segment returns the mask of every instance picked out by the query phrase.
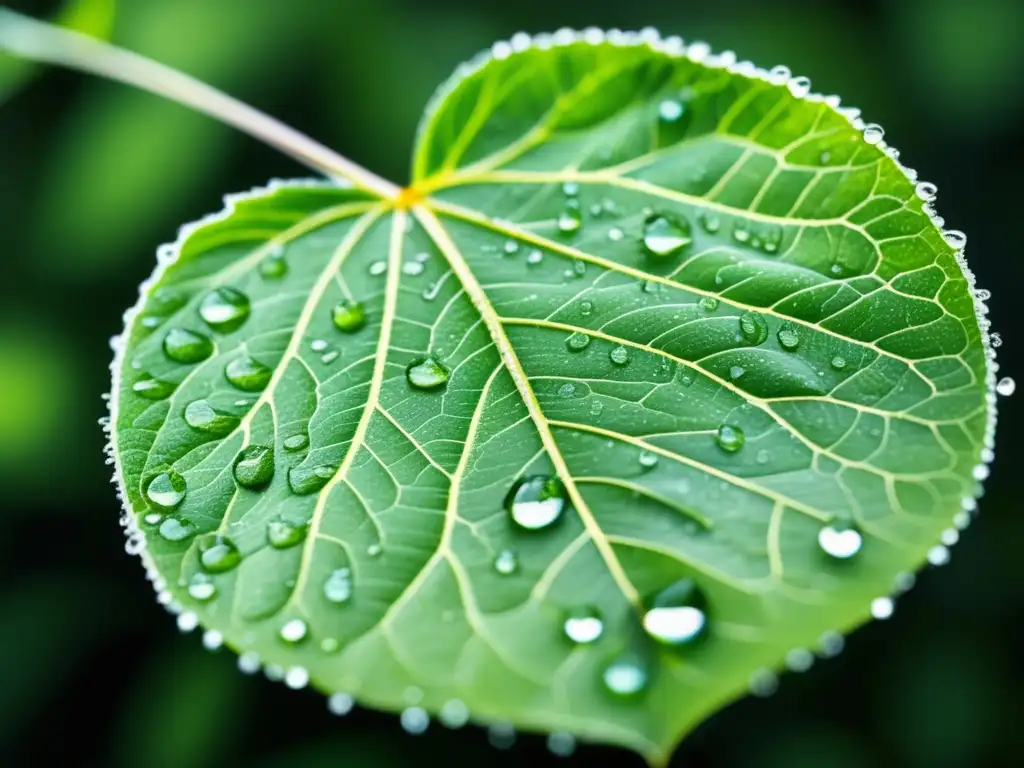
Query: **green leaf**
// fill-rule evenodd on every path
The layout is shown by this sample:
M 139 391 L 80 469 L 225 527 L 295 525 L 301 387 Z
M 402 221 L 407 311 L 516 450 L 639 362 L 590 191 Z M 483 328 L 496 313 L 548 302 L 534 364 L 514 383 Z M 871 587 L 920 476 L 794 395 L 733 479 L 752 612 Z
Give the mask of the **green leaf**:
M 473 719 L 621 744 L 662 765 L 676 743 L 708 715 L 748 690 L 769 691 L 775 669 L 806 669 L 815 653 L 835 653 L 839 634 L 892 611 L 891 597 L 925 561 L 942 562 L 974 505 L 994 427 L 982 297 L 974 298 L 958 232 L 945 232 L 925 200 L 933 191 L 897 162 L 879 130 L 779 68 L 768 73 L 675 39 L 590 31 L 511 40 L 459 71 L 432 103 L 418 133 L 413 186 L 391 198 L 328 182 L 282 182 L 230 200 L 225 212 L 183 230 L 130 312 L 113 368 L 112 450 L 135 544 L 182 628 L 210 627 L 250 663 L 258 656 L 293 686 L 350 694 L 362 705 L 404 712 L 403 723 L 416 732 L 427 713 L 452 723 L 466 708 Z

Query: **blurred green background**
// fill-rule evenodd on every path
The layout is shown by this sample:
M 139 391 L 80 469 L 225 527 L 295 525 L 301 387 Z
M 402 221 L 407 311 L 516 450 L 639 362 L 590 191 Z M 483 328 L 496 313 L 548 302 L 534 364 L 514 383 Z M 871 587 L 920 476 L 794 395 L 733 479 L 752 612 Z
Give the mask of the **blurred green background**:
M 125 554 L 98 418 L 104 414 L 110 354 L 107 343 L 155 262 L 155 246 L 174 239 L 178 225 L 221 208 L 221 194 L 308 172 L 245 136 L 144 93 L 62 71 L 41 71 L 14 91 L 3 86 L 11 61 L 0 61 L 0 482 L 4 492 L 0 552 L 0 764 L 19 767 L 57 760 L 75 766 L 403 766 L 430 761 L 449 766 L 641 765 L 628 753 L 582 745 L 569 760 L 548 755 L 541 737 L 522 735 L 512 749 L 498 752 L 479 728 L 452 733 L 435 724 L 423 737 L 404 734 L 396 717 L 360 710 L 343 719 L 328 716 L 322 697 L 237 673 L 233 654 L 203 652 L 197 635 L 182 637 L 155 601 L 137 560 Z M 271 113 L 395 181 L 407 179 L 411 140 L 423 104 L 455 65 L 500 37 L 572 26 L 656 27 L 689 40 L 700 38 L 768 67 L 782 62 L 883 125 L 905 161 L 940 186 L 939 209 L 951 227 L 969 232 L 968 256 L 982 286 L 994 289 L 991 318 L 1007 340 L 1000 356 L 1003 374 L 1021 373 L 1014 329 L 1021 321 L 1020 199 L 1024 172 L 1024 0 L 831 0 L 827 1 L 707 0 L 519 0 L 513 4 L 439 0 L 120 0 L 113 26 L 113 41 L 191 73 Z M 928 569 L 888 622 L 878 622 L 849 637 L 846 652 L 805 674 L 787 676 L 775 697 L 742 701 L 706 722 L 681 748 L 672 765 L 805 767 L 1018 765 L 1024 739 L 1014 708 L 1024 679 L 1019 629 L 1024 597 L 1020 568 L 1024 528 L 1019 489 L 1021 402 L 1003 400 L 996 462 L 979 518 L 943 569 Z M 13 2 L 11 7 L 43 18 L 59 12 L 58 2 Z

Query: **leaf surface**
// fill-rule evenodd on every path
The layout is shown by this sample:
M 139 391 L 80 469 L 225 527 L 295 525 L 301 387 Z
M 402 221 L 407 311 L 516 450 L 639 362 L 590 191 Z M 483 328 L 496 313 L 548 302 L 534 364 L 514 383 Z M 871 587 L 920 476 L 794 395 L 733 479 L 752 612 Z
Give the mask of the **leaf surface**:
M 442 87 L 419 129 L 412 186 L 394 200 L 329 183 L 281 183 L 232 200 L 225 213 L 184 230 L 131 311 L 114 367 L 113 448 L 135 547 L 186 630 L 198 622 L 289 685 L 349 694 L 364 705 L 399 711 L 411 731 L 430 713 L 450 725 L 471 718 L 621 744 L 660 764 L 694 725 L 750 688 L 769 690 L 775 668 L 807 668 L 814 652 L 833 653 L 845 631 L 892 611 L 888 596 L 928 559 L 938 563 L 972 507 L 992 426 L 985 346 L 958 233 L 944 233 L 877 131 L 779 70 L 767 74 L 677 42 L 591 32 L 501 43 Z

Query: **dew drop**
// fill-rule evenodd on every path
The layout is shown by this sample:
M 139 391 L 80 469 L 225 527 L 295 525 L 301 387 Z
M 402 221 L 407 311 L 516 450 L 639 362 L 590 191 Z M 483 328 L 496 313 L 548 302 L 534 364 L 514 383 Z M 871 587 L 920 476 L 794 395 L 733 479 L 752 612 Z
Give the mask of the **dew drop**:
M 284 678 L 284 682 L 287 687 L 294 690 L 298 690 L 303 688 L 309 683 L 309 673 L 304 667 L 296 666 L 287 670 Z
M 591 402 L 589 409 L 590 415 L 596 417 L 600 415 L 603 411 L 604 407 L 602 401 L 596 399 Z
M 223 636 L 219 631 L 210 629 L 203 634 L 202 644 L 207 650 L 214 651 L 220 648 L 223 644 Z
M 707 312 L 711 312 L 717 309 L 719 302 L 715 297 L 705 296 L 698 300 L 697 304 L 699 308 Z
M 865 126 L 863 130 L 863 138 L 865 142 L 870 145 L 876 145 L 880 143 L 884 137 L 884 130 L 880 125 L 872 123 Z
M 560 731 L 556 731 L 548 735 L 546 743 L 549 751 L 556 756 L 561 757 L 568 757 L 572 755 L 576 747 L 576 741 L 574 736 L 568 732 Z
M 870 607 L 871 614 L 873 618 L 880 620 L 888 619 L 892 614 L 894 610 L 894 604 L 891 598 L 887 597 L 880 597 L 873 600 Z
M 785 666 L 791 671 L 799 673 L 808 671 L 814 663 L 814 656 L 809 650 L 802 648 L 795 648 L 787 652 L 784 659 Z
M 1016 388 L 1016 384 L 1014 379 L 1010 377 L 1004 377 L 997 382 L 996 391 L 1000 396 L 1010 396 L 1014 394 Z
M 254 651 L 245 651 L 238 657 L 237 666 L 240 672 L 244 674 L 251 675 L 259 671 L 260 667 L 260 659 L 259 654 Z
M 566 340 L 566 347 L 571 352 L 579 352 L 583 350 L 589 345 L 591 340 L 588 335 L 580 332 L 573 332 Z
M 337 471 L 337 466 L 328 464 L 314 466 L 310 468 L 301 466 L 293 467 L 288 471 L 288 480 L 290 489 L 297 495 L 307 495 L 318 492 L 327 484 Z
M 422 390 L 433 390 L 445 385 L 451 375 L 447 368 L 442 365 L 432 357 L 417 358 L 407 367 L 406 374 L 407 380 L 412 387 Z
M 574 197 L 578 195 L 579 191 L 579 183 L 571 181 L 567 181 L 563 183 L 562 188 L 563 193 L 568 197 Z
M 225 368 L 225 376 L 231 384 L 242 391 L 251 392 L 261 391 L 266 387 L 272 376 L 272 372 L 270 368 L 250 356 L 243 356 L 230 361 Z
M 290 436 L 283 441 L 283 447 L 289 451 L 298 451 L 307 447 L 309 443 L 308 435 L 304 434 L 297 434 Z
M 843 649 L 845 645 L 845 640 L 840 633 L 833 631 L 827 631 L 821 635 L 818 641 L 818 645 L 822 656 L 826 658 L 831 658 L 837 656 Z
M 364 305 L 356 301 L 345 300 L 336 304 L 332 310 L 331 317 L 334 326 L 343 333 L 353 333 L 364 327 L 366 323 L 366 317 Z
M 240 327 L 250 315 L 250 300 L 246 295 L 232 288 L 226 287 L 220 287 L 209 293 L 202 301 L 199 307 L 199 313 L 203 320 L 214 330 L 223 333 L 229 333 Z
M 429 717 L 425 710 L 420 707 L 415 706 L 404 709 L 400 716 L 400 722 L 403 729 L 407 732 L 413 735 L 418 735 L 424 733 L 427 729 L 429 725 Z
M 529 252 L 526 258 L 527 264 L 531 265 L 535 265 L 540 264 L 543 260 L 543 254 L 540 250 L 534 249 Z
M 779 683 L 778 676 L 771 670 L 764 668 L 753 671 L 748 680 L 748 686 L 752 695 L 759 697 L 768 697 L 772 695 L 777 691 Z
M 615 242 L 619 242 L 624 238 L 625 234 L 621 228 L 617 227 L 611 227 L 608 231 L 607 236 L 610 241 Z
M 197 573 L 191 578 L 187 589 L 189 596 L 198 601 L 203 602 L 209 601 L 216 595 L 217 589 L 210 577 L 202 573 Z
M 780 327 L 777 333 L 777 338 L 780 344 L 784 349 L 792 351 L 798 347 L 800 342 L 800 337 L 796 328 L 792 325 L 787 323 Z
M 647 666 L 641 659 L 634 654 L 627 652 L 612 660 L 603 670 L 602 679 L 607 690 L 614 695 L 625 698 L 633 697 L 642 693 L 647 687 L 649 683 L 649 674 Z
M 718 216 L 712 213 L 704 212 L 699 216 L 699 222 L 706 233 L 715 234 L 721 229 L 721 222 Z
M 594 303 L 590 300 L 585 300 L 579 301 L 580 314 L 585 317 L 590 316 L 594 309 Z
M 564 398 L 571 398 L 575 392 L 575 388 L 574 384 L 568 382 L 561 385 L 557 391 L 558 396 Z
M 568 611 L 563 624 L 563 630 L 566 637 L 575 644 L 589 644 L 598 640 L 603 633 L 604 625 L 602 617 L 596 609 L 590 606 L 586 606 Z
M 331 364 L 340 357 L 340 352 L 337 350 L 332 350 L 323 354 L 320 359 L 323 364 Z
M 201 566 L 207 573 L 223 573 L 233 569 L 242 561 L 242 555 L 232 540 L 228 537 L 215 534 L 209 534 L 199 541 L 199 557 Z
M 177 616 L 177 625 L 180 631 L 185 632 L 191 632 L 197 627 L 199 622 L 197 613 L 191 611 L 184 611 Z
M 957 250 L 961 250 L 966 246 L 967 238 L 964 232 L 957 230 L 947 230 L 943 232 L 943 236 L 949 246 Z
M 387 263 L 384 261 L 374 261 L 368 266 L 368 271 L 371 276 L 382 276 L 387 270 Z
M 243 487 L 253 489 L 263 487 L 272 479 L 274 472 L 274 457 L 272 448 L 261 445 L 252 445 L 243 449 L 236 458 L 233 470 L 233 474 L 237 483 Z
M 628 364 L 630 360 L 630 351 L 624 346 L 618 345 L 609 352 L 609 358 L 613 364 L 620 366 L 624 366 Z
M 425 268 L 423 263 L 413 260 L 415 261 L 406 261 L 402 267 L 402 273 L 409 276 L 417 276 L 423 273 Z
M 169 469 L 153 478 L 147 486 L 146 495 L 150 502 L 163 509 L 170 509 L 179 505 L 186 495 L 186 483 L 185 478 L 173 469 Z
M 320 643 L 320 649 L 325 653 L 332 654 L 338 651 L 341 646 L 340 641 L 332 637 L 324 637 Z
M 689 578 L 682 578 L 654 596 L 643 618 L 643 628 L 652 638 L 664 644 L 676 646 L 683 645 L 693 642 L 704 632 L 707 622 L 706 599 L 694 580 Z
M 916 184 L 915 191 L 919 198 L 924 201 L 930 201 L 934 199 L 937 193 L 937 186 L 932 183 L 923 181 Z
M 452 728 L 458 728 L 462 727 L 468 723 L 470 715 L 468 706 L 460 700 L 453 699 L 446 702 L 441 708 L 438 716 L 440 721 L 445 727 Z
M 845 358 L 837 355 L 832 358 L 831 363 L 831 367 L 836 370 L 841 370 L 845 368 L 847 363 Z
M 325 581 L 323 587 L 323 593 L 326 599 L 331 602 L 337 604 L 342 604 L 348 602 L 351 598 L 353 590 L 351 572 L 348 567 L 343 567 L 332 571 Z
M 370 544 L 366 549 L 366 554 L 372 557 L 376 557 L 382 554 L 383 550 L 382 546 L 378 543 Z
M 768 326 L 767 322 L 763 316 L 754 312 L 747 312 L 740 316 L 739 321 L 740 331 L 743 338 L 749 344 L 754 346 L 759 345 L 767 339 L 768 333 Z
M 283 251 L 270 254 L 261 261 L 259 267 L 259 273 L 264 279 L 273 280 L 284 278 L 288 271 L 288 265 L 283 256 Z
M 665 99 L 659 105 L 658 112 L 659 118 L 662 122 L 671 123 L 677 122 L 683 115 L 685 110 L 683 105 L 680 101 L 673 99 Z
M 200 362 L 208 358 L 213 353 L 213 342 L 208 336 L 183 328 L 171 328 L 165 337 L 163 343 L 164 353 L 173 361 L 185 364 L 192 364 Z
M 735 381 L 742 377 L 745 373 L 745 369 L 740 366 L 732 366 L 729 371 L 730 379 Z
M 150 377 L 146 377 L 135 382 L 132 387 L 133 392 L 142 397 L 149 400 L 161 400 L 166 398 L 172 394 L 175 388 L 174 384 Z
M 717 431 L 717 442 L 720 447 L 727 452 L 734 453 L 740 450 L 744 444 L 745 440 L 745 436 L 743 430 L 737 426 L 726 424 L 722 424 Z
M 642 450 L 638 457 L 638 462 L 643 469 L 651 469 L 658 465 L 659 459 L 658 454 L 648 450 Z
M 239 424 L 239 419 L 234 416 L 216 411 L 207 400 L 197 400 L 189 403 L 184 410 L 184 420 L 189 426 L 198 431 L 216 436 L 222 436 L 231 432 Z
M 505 506 L 515 524 L 524 529 L 535 530 L 546 528 L 558 520 L 566 504 L 568 496 L 565 487 L 558 478 L 544 475 L 537 475 L 523 478 L 515 484 L 506 497 Z
M 655 216 L 650 218 L 645 222 L 643 238 L 643 246 L 649 254 L 658 257 L 665 257 L 678 252 L 692 243 L 692 239 L 689 225 L 685 220 L 671 220 L 663 216 Z
M 306 523 L 296 524 L 280 519 L 270 520 L 267 526 L 267 541 L 274 549 L 288 549 L 300 543 L 305 539 L 308 527 Z
M 564 234 L 573 234 L 579 231 L 582 226 L 582 216 L 577 206 L 569 206 L 560 214 L 557 220 L 557 227 L 559 231 Z
M 509 723 L 494 723 L 488 727 L 488 741 L 490 745 L 497 749 L 508 749 L 515 743 L 516 737 L 516 733 L 513 725 Z
M 280 638 L 287 643 L 294 644 L 302 641 L 307 636 L 308 630 L 306 622 L 301 619 L 297 618 L 288 621 L 280 628 L 279 633 Z
M 512 550 L 506 549 L 500 552 L 494 559 L 494 569 L 500 574 L 505 575 L 509 575 L 515 572 L 518 568 L 518 561 L 515 554 Z
M 195 527 L 189 523 L 174 517 L 167 517 L 160 525 L 158 531 L 162 538 L 171 542 L 180 542 L 194 535 L 196 531 Z
M 749 242 L 751 235 L 749 230 L 738 224 L 737 224 L 733 231 L 732 236 L 735 241 L 742 244 Z

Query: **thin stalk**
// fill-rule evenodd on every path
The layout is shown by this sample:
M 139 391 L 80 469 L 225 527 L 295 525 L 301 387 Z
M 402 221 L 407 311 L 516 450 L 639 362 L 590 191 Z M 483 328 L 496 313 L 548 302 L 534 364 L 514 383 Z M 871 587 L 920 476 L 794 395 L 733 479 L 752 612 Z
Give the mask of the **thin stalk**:
M 88 72 L 131 85 L 177 102 L 235 127 L 279 150 L 311 168 L 328 176 L 345 179 L 384 198 L 396 198 L 400 192 L 399 187 L 354 163 L 341 155 L 270 116 L 192 77 L 140 55 L 103 42 L 83 34 L 33 19 L 0 7 L 0 50 L 16 56 Z

